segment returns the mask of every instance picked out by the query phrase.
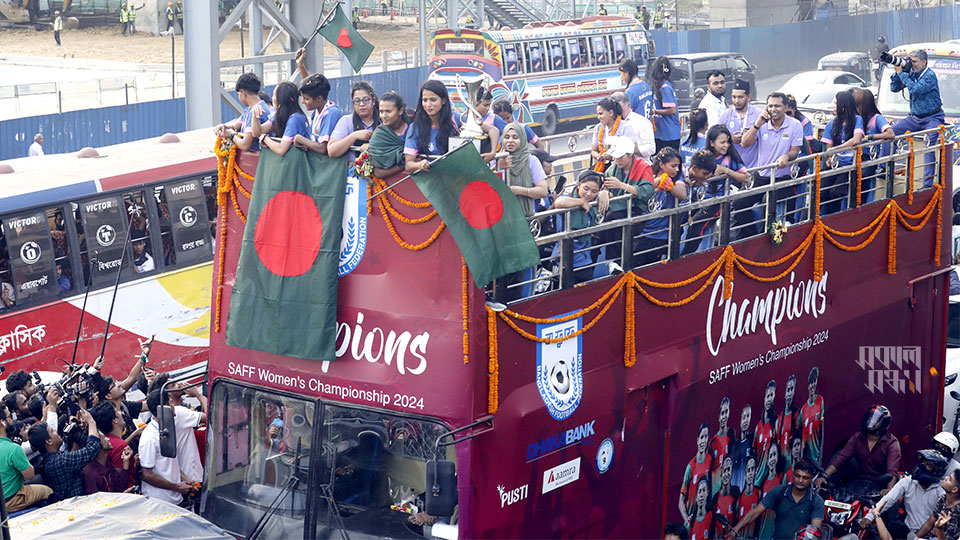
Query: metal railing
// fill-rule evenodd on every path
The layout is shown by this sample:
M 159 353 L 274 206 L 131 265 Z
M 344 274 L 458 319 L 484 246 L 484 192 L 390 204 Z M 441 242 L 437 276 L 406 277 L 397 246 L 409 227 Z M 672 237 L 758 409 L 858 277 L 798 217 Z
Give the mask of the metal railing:
M 906 192 L 910 166 L 914 167 L 917 190 L 944 183 L 940 175 L 941 148 L 937 128 L 897 137 L 892 141 L 876 141 L 853 148 L 833 149 L 809 156 L 800 156 L 788 165 L 786 175 L 774 165 L 749 169 L 751 182 L 737 189 L 738 183 L 727 176 L 716 176 L 704 182 L 723 182 L 722 196 L 703 198 L 702 186 L 688 186 L 688 200 L 665 210 L 628 194 L 610 200 L 627 202 L 625 217 L 608 221 L 599 219 L 597 224 L 574 231 L 567 216 L 582 209 L 552 209 L 534 214 L 528 219 L 542 253 L 538 267 L 496 281 L 493 286 L 494 299 L 503 303 L 513 302 L 602 278 L 614 271 L 622 272 L 768 234 L 771 227 L 778 219 L 793 226 L 814 220 L 815 189 L 814 160 L 821 159 L 820 215 L 824 216 L 856 207 L 858 186 L 854 152 L 866 151 L 861 166 L 859 193 L 861 204 L 885 200 Z M 583 166 L 549 176 L 572 174 L 574 184 L 579 173 L 589 167 L 589 152 L 570 152 L 569 157 L 583 156 Z M 838 165 L 842 154 L 853 154 L 852 164 Z M 548 221 L 556 222 L 560 218 L 555 231 L 542 234 Z M 926 136 L 937 139 L 928 147 L 923 146 Z M 650 225 L 661 218 L 666 220 L 666 226 Z M 914 145 L 913 159 L 910 163 L 910 138 Z M 570 135 L 544 138 L 554 142 Z M 600 242 L 584 241 L 599 238 Z

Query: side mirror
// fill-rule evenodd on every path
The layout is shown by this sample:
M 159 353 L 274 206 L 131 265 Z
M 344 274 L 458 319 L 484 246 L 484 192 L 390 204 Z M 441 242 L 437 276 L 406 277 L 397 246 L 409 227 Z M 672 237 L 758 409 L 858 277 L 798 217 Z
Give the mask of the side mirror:
M 452 516 L 457 504 L 456 471 L 455 462 L 443 460 L 432 460 L 427 462 L 426 475 L 426 489 L 425 512 L 433 516 Z
M 158 420 L 160 435 L 160 444 L 161 456 L 169 458 L 177 458 L 176 430 L 173 407 L 163 406 L 160 408 Z

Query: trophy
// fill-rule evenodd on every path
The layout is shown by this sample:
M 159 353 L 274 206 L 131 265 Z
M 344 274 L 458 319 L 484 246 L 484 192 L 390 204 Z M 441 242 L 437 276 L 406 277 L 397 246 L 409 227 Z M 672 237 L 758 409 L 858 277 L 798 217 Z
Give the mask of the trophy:
M 458 74 L 454 82 L 457 93 L 466 109 L 466 115 L 458 137 L 451 137 L 449 148 L 452 150 L 468 142 L 474 144 L 480 151 L 480 142 L 485 136 L 480 126 L 482 121 L 479 113 L 476 109 L 476 101 L 479 91 L 486 86 L 488 76 L 480 77 L 471 82 L 467 82 Z

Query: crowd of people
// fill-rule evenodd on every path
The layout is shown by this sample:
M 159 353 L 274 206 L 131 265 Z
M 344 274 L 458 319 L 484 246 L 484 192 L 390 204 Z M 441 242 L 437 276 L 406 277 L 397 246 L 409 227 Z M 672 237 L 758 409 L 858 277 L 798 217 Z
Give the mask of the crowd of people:
M 6 394 L 0 403 L 0 475 L 7 512 L 11 513 L 73 497 L 100 492 L 134 492 L 186 507 L 194 506 L 203 476 L 203 430 L 194 431 L 206 423 L 207 400 L 197 387 L 170 381 L 170 374 L 153 371 L 147 365 L 153 337 L 140 343 L 140 353 L 126 377 L 122 381 L 102 372 L 103 358 L 98 359 L 93 366 L 66 371 L 58 383 L 44 385 L 36 372 L 15 371 L 6 380 Z M 161 406 L 170 406 L 175 414 L 177 457 L 164 457 L 160 450 L 161 435 L 157 419 Z M 139 400 L 127 398 L 130 391 L 137 391 L 144 396 Z

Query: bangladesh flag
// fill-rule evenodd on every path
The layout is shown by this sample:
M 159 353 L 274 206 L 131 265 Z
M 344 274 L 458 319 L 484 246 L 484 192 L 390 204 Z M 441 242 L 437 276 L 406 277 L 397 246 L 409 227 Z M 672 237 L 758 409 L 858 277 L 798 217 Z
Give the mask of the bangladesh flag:
M 283 158 L 263 147 L 259 158 L 230 305 L 226 337 L 227 345 L 288 356 L 322 361 L 335 360 L 337 281 L 347 169 L 347 160 L 291 149 Z
M 343 11 L 339 3 L 335 8 L 335 14 L 331 21 L 321 27 L 317 32 L 323 37 L 338 48 L 347 59 L 353 68 L 358 73 L 372 52 L 374 47 L 359 34 Z
M 474 145 L 466 144 L 430 165 L 430 170 L 416 173 L 412 176 L 420 190 L 433 206 L 448 227 L 479 287 L 484 287 L 493 280 L 504 275 L 536 266 L 539 262 L 539 252 L 519 202 L 508 186 L 486 165 Z

